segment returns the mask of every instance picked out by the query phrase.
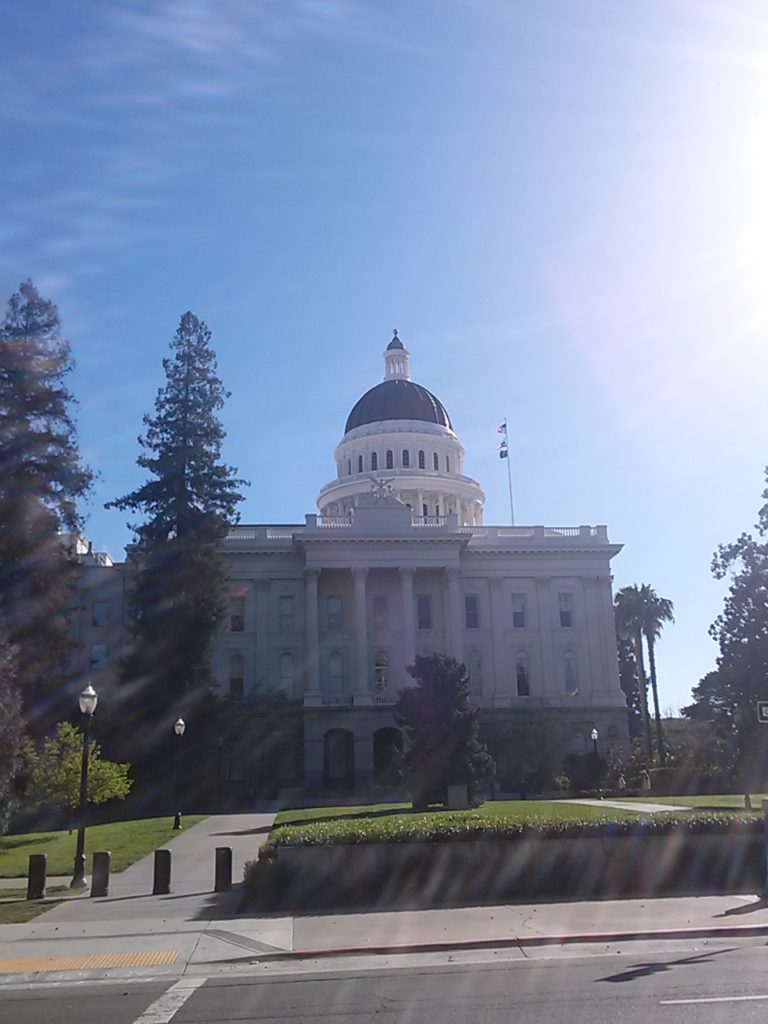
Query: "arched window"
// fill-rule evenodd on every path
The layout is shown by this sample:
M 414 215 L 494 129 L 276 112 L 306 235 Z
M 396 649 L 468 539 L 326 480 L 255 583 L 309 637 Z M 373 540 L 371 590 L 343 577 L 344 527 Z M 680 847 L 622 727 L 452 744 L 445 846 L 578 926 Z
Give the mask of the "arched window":
M 450 461 L 448 456 L 446 456 L 445 460 L 445 464 L 446 472 L 449 473 L 450 471 Z
M 329 661 L 329 688 L 330 692 L 335 694 L 342 693 L 344 689 L 344 672 L 343 659 L 341 654 L 337 652 L 333 652 L 330 656 Z
M 577 695 L 579 691 L 578 680 L 578 663 L 576 655 L 572 650 L 567 650 L 564 656 L 564 672 L 565 690 L 567 695 L 573 696 Z
M 229 674 L 229 699 L 232 701 L 242 701 L 244 696 L 244 663 L 242 655 L 236 652 L 232 654 L 230 659 Z
M 428 517 L 428 507 L 426 503 L 423 503 L 422 508 L 422 514 L 425 519 Z
M 294 681 L 294 656 L 290 653 L 286 652 L 281 655 L 280 662 L 280 688 L 287 696 L 292 696 Z
M 402 455 L 402 466 L 405 468 L 409 468 L 410 462 L 409 450 L 403 450 Z
M 482 659 L 481 652 L 477 650 L 471 650 L 469 657 L 469 670 L 471 690 L 472 695 L 478 696 L 482 694 Z
M 438 453 L 434 452 L 433 455 L 433 467 L 435 471 L 439 471 L 439 460 Z
M 371 453 L 371 470 L 374 471 L 378 470 L 378 456 L 376 452 Z
M 528 654 L 524 651 L 519 651 L 516 657 L 516 684 L 518 696 L 530 696 L 530 687 L 528 663 Z
M 347 475 L 351 475 L 352 471 L 351 466 L 351 461 L 352 460 L 348 459 L 347 464 Z
M 386 455 L 386 468 L 391 470 L 394 466 L 393 454 L 392 450 L 387 450 Z
M 380 651 L 376 655 L 374 661 L 374 671 L 375 685 L 377 690 L 382 691 L 387 689 L 389 681 L 389 662 L 386 654 Z
M 358 472 L 361 473 L 363 472 L 363 457 L 362 455 L 358 455 Z
M 425 457 L 425 453 L 423 450 L 419 450 L 418 455 L 418 469 L 425 469 L 426 462 Z

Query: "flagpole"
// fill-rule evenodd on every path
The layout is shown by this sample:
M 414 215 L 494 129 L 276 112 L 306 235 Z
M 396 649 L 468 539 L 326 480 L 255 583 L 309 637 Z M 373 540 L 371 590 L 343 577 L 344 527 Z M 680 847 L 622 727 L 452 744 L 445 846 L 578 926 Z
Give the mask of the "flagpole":
M 509 447 L 507 425 L 507 421 L 505 417 L 504 424 L 504 435 L 507 442 L 507 455 L 506 459 L 508 475 L 509 501 L 510 503 L 510 517 L 511 525 L 514 526 L 514 510 L 511 471 L 509 452 Z

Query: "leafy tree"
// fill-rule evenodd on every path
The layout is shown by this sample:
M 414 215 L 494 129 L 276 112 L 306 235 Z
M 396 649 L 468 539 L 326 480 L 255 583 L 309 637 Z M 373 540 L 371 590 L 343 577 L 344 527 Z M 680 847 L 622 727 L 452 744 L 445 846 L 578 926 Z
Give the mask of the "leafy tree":
M 72 366 L 69 344 L 61 338 L 57 306 L 41 297 L 29 280 L 10 299 L 4 320 L 0 324 L 0 614 L 5 624 L 9 642 L 18 649 L 18 680 L 29 710 L 40 713 L 44 695 L 39 690 L 63 660 L 68 646 L 64 614 L 68 600 L 67 590 L 74 565 L 59 534 L 77 532 L 81 524 L 76 502 L 88 492 L 92 477 L 80 458 L 71 411 L 74 401 L 65 381 Z
M 622 588 L 617 592 L 614 599 L 616 630 L 620 637 L 632 645 L 637 675 L 637 691 L 639 696 L 643 735 L 648 761 L 652 763 L 653 755 L 647 699 L 647 679 L 645 671 L 643 648 L 643 607 L 638 587 L 634 585 Z
M 755 705 L 758 699 L 768 699 L 768 488 L 761 494 L 766 503 L 760 509 L 755 534 L 744 533 L 733 543 L 720 546 L 713 559 L 712 570 L 717 579 L 729 579 L 730 583 L 722 611 L 710 628 L 710 633 L 719 644 L 718 672 L 708 674 L 694 690 L 694 703 L 682 712 L 689 718 L 710 721 L 723 734 L 730 737 L 734 771 L 739 775 L 744 786 L 764 783 L 768 750 L 768 727 L 758 724 Z
M 69 722 L 61 722 L 57 727 L 55 736 L 45 741 L 40 752 L 32 757 L 30 780 L 30 788 L 33 795 L 39 802 L 49 802 L 61 805 L 73 812 L 79 805 L 82 747 L 83 743 L 82 733 Z M 126 799 L 133 781 L 129 778 L 130 765 L 102 760 L 100 746 L 92 739 L 89 743 L 89 761 L 87 799 L 89 803 L 100 804 L 112 799 Z
M 637 665 L 634 653 L 634 644 L 633 640 L 617 631 L 616 635 L 618 656 L 620 685 L 625 695 L 628 712 L 630 737 L 634 739 L 643 733 L 643 722 L 637 671 Z
M 658 596 L 653 588 L 644 583 L 640 588 L 643 605 L 642 630 L 647 645 L 652 693 L 653 697 L 657 744 L 660 764 L 664 766 L 666 759 L 664 740 L 659 703 L 655 655 L 655 645 L 666 622 L 674 622 L 672 601 Z
M 670 600 L 658 596 L 649 584 L 635 585 L 620 588 L 615 597 L 615 612 L 617 632 L 619 639 L 620 672 L 622 653 L 626 660 L 630 646 L 637 678 L 637 690 L 640 700 L 642 721 L 648 759 L 652 761 L 653 750 L 647 699 L 648 680 L 646 676 L 643 648 L 643 640 L 647 643 L 651 688 L 653 697 L 656 743 L 660 764 L 665 764 L 665 750 L 659 702 L 655 655 L 655 646 L 665 622 L 673 621 L 673 606 Z M 625 678 L 621 683 L 626 687 L 629 666 L 625 663 L 624 670 Z
M 416 679 L 416 685 L 400 690 L 394 711 L 395 721 L 404 730 L 406 742 L 401 761 L 402 774 L 414 796 L 414 803 L 423 805 L 435 797 L 445 801 L 448 785 L 466 784 L 471 801 L 479 781 L 492 777 L 495 767 L 493 759 L 479 739 L 479 709 L 470 701 L 470 680 L 465 666 L 442 653 L 415 657 L 415 664 L 406 670 Z
M 19 804 L 18 780 L 24 768 L 27 745 L 20 690 L 14 685 L 16 674 L 15 651 L 4 641 L 0 639 L 0 834 L 5 834 L 11 817 Z
M 242 499 L 234 469 L 220 462 L 224 432 L 218 416 L 228 395 L 216 373 L 216 358 L 210 345 L 211 331 L 189 311 L 183 315 L 171 345 L 171 355 L 162 362 L 167 380 L 156 396 L 154 415 L 144 416 L 145 432 L 139 439 L 142 451 L 136 462 L 150 477 L 140 487 L 106 506 L 141 513 L 144 519 L 135 525 L 137 577 L 131 603 L 135 619 L 135 644 L 124 671 L 125 692 L 134 704 L 136 725 L 182 705 L 187 711 L 203 695 L 210 678 L 209 655 L 211 641 L 223 614 L 225 571 L 219 545 L 236 516 L 236 506 Z

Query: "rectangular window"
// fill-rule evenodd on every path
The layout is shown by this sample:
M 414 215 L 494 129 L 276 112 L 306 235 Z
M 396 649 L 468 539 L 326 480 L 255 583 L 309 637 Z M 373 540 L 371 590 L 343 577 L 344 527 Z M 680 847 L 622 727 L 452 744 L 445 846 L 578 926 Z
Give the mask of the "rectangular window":
M 244 631 L 244 597 L 240 596 L 230 597 L 229 608 L 229 626 L 231 632 L 240 632 Z
M 572 627 L 573 623 L 571 597 L 571 593 L 559 593 L 559 604 L 560 626 L 564 628 Z
M 373 626 L 378 629 L 386 628 L 388 619 L 387 610 L 387 598 L 385 594 L 373 594 Z
M 104 669 L 108 667 L 107 656 L 107 645 L 103 644 L 99 644 L 91 646 L 90 667 L 93 669 Z
M 281 595 L 279 599 L 279 626 L 281 631 L 293 631 L 295 624 L 295 604 L 293 595 Z
M 417 595 L 417 618 L 418 628 L 422 630 L 428 630 L 432 628 L 431 607 L 431 597 L 428 595 Z
M 475 629 L 479 628 L 479 614 L 478 599 L 477 595 L 465 595 L 465 623 L 467 629 Z
M 566 694 L 572 696 L 578 695 L 579 690 L 578 677 L 578 664 L 575 652 L 569 651 L 564 654 L 564 677 Z
M 525 628 L 526 624 L 526 594 L 512 594 L 512 606 L 513 628 Z
M 528 670 L 528 661 L 526 655 L 522 654 L 517 656 L 516 667 L 516 684 L 518 696 L 530 696 L 530 688 Z
M 107 601 L 94 601 L 92 608 L 92 626 L 97 627 L 101 627 L 107 625 L 111 616 L 111 602 Z
M 329 596 L 327 610 L 328 610 L 327 625 L 329 632 L 338 632 L 342 630 L 343 626 L 343 602 L 341 596 Z
M 231 677 L 229 683 L 229 701 L 242 702 L 244 697 L 244 679 L 241 677 Z

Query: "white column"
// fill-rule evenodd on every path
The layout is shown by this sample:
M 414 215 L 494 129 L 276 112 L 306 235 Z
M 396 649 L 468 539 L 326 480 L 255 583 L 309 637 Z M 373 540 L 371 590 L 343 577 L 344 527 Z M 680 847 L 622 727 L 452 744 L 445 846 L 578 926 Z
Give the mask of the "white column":
M 503 579 L 489 579 L 490 595 L 492 637 L 493 645 L 494 681 L 494 691 L 496 696 L 509 696 L 509 688 L 507 676 L 505 669 L 505 643 L 503 597 Z
M 369 680 L 368 649 L 366 593 L 366 581 L 367 569 L 353 569 L 355 616 L 355 646 L 356 656 L 354 693 L 368 693 L 370 689 Z
M 563 668 L 560 657 L 555 658 L 552 616 L 550 578 L 536 578 L 537 608 L 541 653 L 543 693 L 560 701 L 565 694 L 564 685 Z
M 319 645 L 318 622 L 318 590 L 319 570 L 315 569 L 305 570 L 305 618 L 307 671 L 306 675 L 307 683 L 307 693 L 318 694 L 320 690 L 319 675 Z
M 463 661 L 463 637 L 460 578 L 459 569 L 447 569 L 448 593 L 447 649 L 449 654 L 459 661 Z
M 259 670 L 264 666 L 268 666 L 268 670 L 272 668 L 268 665 L 269 647 L 267 632 L 269 619 L 268 596 L 268 589 L 269 585 L 267 580 L 255 580 L 253 584 L 253 627 L 253 650 L 255 665 L 254 678 L 258 678 Z M 295 692 L 292 696 L 299 696 Z
M 408 569 L 400 568 L 402 614 L 403 618 L 403 661 L 404 668 L 414 663 L 415 653 L 415 624 L 413 583 L 415 574 L 413 569 Z

